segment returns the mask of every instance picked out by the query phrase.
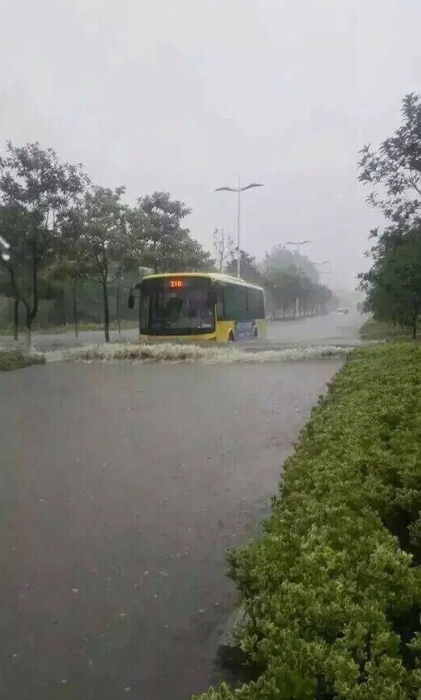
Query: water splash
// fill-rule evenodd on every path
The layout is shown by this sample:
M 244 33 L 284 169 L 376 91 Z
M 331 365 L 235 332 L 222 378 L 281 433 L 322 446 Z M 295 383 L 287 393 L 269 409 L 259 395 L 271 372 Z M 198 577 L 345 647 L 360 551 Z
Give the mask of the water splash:
M 264 349 L 259 350 L 240 348 L 231 346 L 206 346 L 172 343 L 158 343 L 154 344 L 112 344 L 88 345 L 63 351 L 58 358 L 56 353 L 51 353 L 50 361 L 61 359 L 69 361 L 86 361 L 117 362 L 121 361 L 142 362 L 198 362 L 208 364 L 265 363 L 273 363 L 345 357 L 354 348 L 335 346 L 309 346 L 291 347 L 278 350 Z

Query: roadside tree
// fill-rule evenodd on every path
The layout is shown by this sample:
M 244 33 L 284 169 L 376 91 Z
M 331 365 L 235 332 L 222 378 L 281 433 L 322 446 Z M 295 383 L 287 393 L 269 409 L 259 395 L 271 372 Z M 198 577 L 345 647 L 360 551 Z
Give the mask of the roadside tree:
M 104 330 L 106 343 L 110 341 L 109 328 L 110 322 L 109 299 L 110 289 L 115 283 L 133 263 L 133 258 L 136 254 L 136 249 L 133 243 L 133 238 L 127 225 L 127 207 L 122 201 L 122 197 L 125 191 L 123 187 L 112 189 L 100 187 L 94 187 L 87 192 L 79 207 L 71 213 L 66 223 L 65 230 L 68 236 L 68 244 L 72 252 L 70 257 L 86 271 L 86 277 L 96 282 L 101 286 L 103 302 Z
M 223 272 L 229 268 L 232 260 L 236 254 L 236 249 L 235 244 L 231 236 L 225 234 L 225 230 L 216 228 L 213 237 L 213 244 L 216 267 L 216 271 L 220 273 Z
M 366 294 L 364 310 L 372 312 L 376 320 L 393 322 L 412 329 L 413 338 L 416 339 L 421 309 L 421 226 L 403 233 L 397 232 L 382 238 L 373 250 L 374 263 L 369 271 L 360 275 L 361 288 Z
M 288 249 L 283 244 L 278 244 L 272 248 L 269 252 L 266 252 L 263 264 L 264 268 L 269 269 L 278 268 L 289 269 L 293 267 L 298 269 L 314 282 L 317 282 L 318 278 L 318 273 L 316 268 L 307 256 L 299 254 Z
M 361 152 L 359 181 L 373 187 L 368 197 L 369 204 L 380 210 L 388 223 L 384 230 L 373 229 L 370 236 L 374 243 L 369 252 L 374 262 L 369 272 L 360 275 L 360 287 L 366 294 L 364 309 L 373 312 L 376 319 L 397 323 L 412 328 L 412 337 L 416 338 L 421 309 L 421 97 L 413 93 L 405 96 L 402 105 L 402 125 L 374 151 L 371 145 L 366 145 Z
M 10 258 L 6 260 L 0 257 L 0 263 L 8 275 L 16 306 L 21 303 L 25 309 L 28 344 L 30 341 L 31 328 L 34 320 L 37 316 L 45 268 L 49 266 L 56 252 L 62 218 L 71 207 L 76 205 L 89 180 L 80 166 L 61 162 L 53 149 L 42 149 L 38 143 L 30 143 L 20 147 L 8 142 L 6 148 L 6 154 L 0 158 L 0 218 L 3 234 L 10 244 Z
M 132 233 L 135 239 L 139 256 L 139 262 L 142 266 L 155 272 L 196 271 L 209 269 L 213 264 L 210 254 L 206 252 L 198 242 L 191 238 L 189 229 L 182 226 L 183 220 L 191 211 L 182 201 L 172 200 L 169 194 L 164 192 L 156 192 L 137 199 L 137 206 L 130 211 L 128 218 Z
M 394 226 L 403 227 L 416 224 L 419 220 L 421 212 L 421 99 L 419 95 L 412 93 L 405 96 L 402 105 L 403 124 L 395 132 L 393 136 L 388 138 L 381 143 L 377 150 L 373 150 L 371 144 L 365 145 L 360 152 L 361 158 L 359 162 L 360 173 L 359 180 L 365 184 L 372 185 L 373 189 L 368 196 L 368 201 L 370 205 L 380 210 L 383 214 Z
M 262 284 L 262 275 L 257 266 L 255 257 L 252 256 L 245 251 L 241 250 L 240 253 L 240 261 L 241 277 L 249 283 L 258 284 Z M 236 276 L 237 272 L 237 252 L 235 251 L 232 255 L 226 270 L 227 273 Z

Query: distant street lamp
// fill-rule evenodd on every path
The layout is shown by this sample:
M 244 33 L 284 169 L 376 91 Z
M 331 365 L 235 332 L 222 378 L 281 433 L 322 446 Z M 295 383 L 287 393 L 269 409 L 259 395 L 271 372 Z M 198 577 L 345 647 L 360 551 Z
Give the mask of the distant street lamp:
M 320 267 L 330 263 L 332 261 L 328 260 L 323 260 L 325 261 L 319 262 L 311 261 L 313 266 Z M 321 274 L 330 274 L 323 270 L 318 270 L 317 273 L 320 277 Z
M 241 237 L 241 193 L 247 190 L 258 187 L 262 187 L 265 186 L 261 183 L 251 183 L 246 186 L 242 187 L 240 185 L 240 177 L 238 177 L 238 184 L 236 188 L 226 187 L 221 187 L 214 190 L 215 192 L 224 191 L 228 191 L 237 193 L 237 276 L 240 277 L 241 269 L 241 251 L 240 247 Z
M 285 245 L 291 245 L 295 247 L 296 263 L 296 267 L 297 277 L 299 280 L 300 270 L 300 246 L 311 243 L 311 240 L 304 240 L 302 241 L 290 241 L 285 243 Z M 299 314 L 299 298 L 297 293 L 295 301 L 295 315 L 298 316 Z

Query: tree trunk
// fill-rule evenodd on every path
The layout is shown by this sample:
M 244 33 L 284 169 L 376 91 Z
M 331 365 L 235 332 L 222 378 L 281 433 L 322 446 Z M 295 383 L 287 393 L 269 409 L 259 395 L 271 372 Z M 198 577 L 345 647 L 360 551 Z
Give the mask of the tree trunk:
M 17 342 L 18 341 L 19 325 L 19 299 L 15 299 L 14 302 L 14 308 L 13 323 L 14 337 L 14 341 Z
M 119 281 L 117 286 L 116 305 L 116 312 L 118 329 L 119 335 L 121 332 L 121 328 L 120 307 L 120 283 Z
M 67 322 L 66 318 L 65 299 L 65 294 L 63 289 L 62 288 L 60 295 L 60 313 L 61 325 L 65 327 Z
M 31 350 L 31 331 L 32 323 L 33 319 L 32 314 L 29 308 L 27 308 L 26 313 L 26 346 L 27 350 Z
M 103 292 L 104 314 L 104 326 L 105 340 L 107 343 L 110 341 L 109 328 L 109 306 L 108 293 L 107 282 L 103 280 L 102 288 L 103 286 Z
M 414 316 L 412 327 L 413 333 L 413 339 L 415 340 L 417 336 L 417 323 L 418 317 L 416 316 L 418 315 Z
M 73 287 L 73 317 L 74 329 L 75 337 L 78 338 L 78 319 L 77 298 L 77 280 L 74 280 Z

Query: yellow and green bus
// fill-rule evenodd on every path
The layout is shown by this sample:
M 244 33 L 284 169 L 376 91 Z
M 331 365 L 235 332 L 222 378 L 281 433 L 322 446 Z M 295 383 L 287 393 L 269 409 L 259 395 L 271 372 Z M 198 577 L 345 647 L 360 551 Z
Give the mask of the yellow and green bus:
M 185 273 L 175 274 L 165 273 L 145 276 L 134 288 L 139 291 L 139 322 L 140 338 L 144 340 L 158 339 L 167 341 L 182 340 L 228 342 L 251 338 L 264 338 L 266 333 L 264 289 L 240 279 L 217 273 Z M 133 290 L 129 298 L 129 307 L 134 308 L 135 298 Z

